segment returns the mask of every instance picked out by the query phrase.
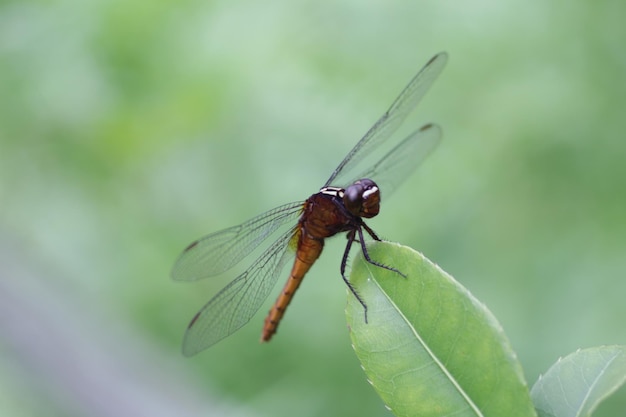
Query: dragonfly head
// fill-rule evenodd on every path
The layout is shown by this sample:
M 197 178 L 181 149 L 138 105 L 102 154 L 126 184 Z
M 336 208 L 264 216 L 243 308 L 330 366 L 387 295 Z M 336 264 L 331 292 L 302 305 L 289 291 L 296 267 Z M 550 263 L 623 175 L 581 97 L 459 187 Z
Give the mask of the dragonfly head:
M 379 213 L 380 205 L 380 192 L 378 187 L 375 182 L 369 179 L 360 179 L 355 182 L 346 188 L 344 192 L 343 201 L 344 205 L 351 214 L 361 217 L 368 218 L 374 217 Z

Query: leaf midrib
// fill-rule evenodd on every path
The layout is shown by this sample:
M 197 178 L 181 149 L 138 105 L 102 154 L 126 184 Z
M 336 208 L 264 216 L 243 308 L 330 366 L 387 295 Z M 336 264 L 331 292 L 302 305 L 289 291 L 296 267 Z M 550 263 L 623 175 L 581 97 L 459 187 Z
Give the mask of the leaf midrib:
M 478 417 L 485 417 L 478 407 L 474 403 L 469 396 L 443 364 L 423 340 L 418 333 L 415 328 L 401 310 L 387 293 L 380 285 L 371 272 L 370 265 L 366 265 L 368 272 L 372 278 L 372 280 L 386 298 L 400 315 L 422 347 L 426 350 L 427 353 L 440 369 L 446 376 L 461 395 L 462 397 Z

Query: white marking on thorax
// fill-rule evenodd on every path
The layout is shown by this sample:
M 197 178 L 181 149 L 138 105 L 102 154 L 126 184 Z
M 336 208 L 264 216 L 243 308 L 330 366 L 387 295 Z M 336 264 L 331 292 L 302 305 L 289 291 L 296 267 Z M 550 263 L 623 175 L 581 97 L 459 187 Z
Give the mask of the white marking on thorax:
M 345 189 L 338 187 L 334 187 L 330 186 L 328 187 L 324 187 L 320 189 L 320 193 L 327 195 L 334 196 L 341 198 L 343 198 Z

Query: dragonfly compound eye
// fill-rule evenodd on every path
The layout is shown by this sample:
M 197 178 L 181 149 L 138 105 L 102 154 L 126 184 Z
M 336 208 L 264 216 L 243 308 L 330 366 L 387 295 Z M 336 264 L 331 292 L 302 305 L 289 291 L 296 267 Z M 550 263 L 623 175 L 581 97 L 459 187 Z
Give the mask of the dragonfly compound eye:
M 357 181 L 346 189 L 344 193 L 344 204 L 349 212 L 360 217 L 370 218 L 375 216 L 379 213 L 380 205 L 380 192 L 378 186 L 371 179 L 362 179 Z

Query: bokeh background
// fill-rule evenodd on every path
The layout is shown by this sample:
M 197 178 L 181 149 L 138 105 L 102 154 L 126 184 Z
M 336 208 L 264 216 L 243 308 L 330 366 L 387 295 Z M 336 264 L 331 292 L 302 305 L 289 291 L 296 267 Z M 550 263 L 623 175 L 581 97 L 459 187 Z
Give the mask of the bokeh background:
M 184 329 L 192 316 L 230 277 L 190 284 L 171 281 L 169 271 L 180 250 L 199 236 L 238 223 L 275 206 L 309 197 L 430 56 L 444 49 L 451 55 L 448 65 L 403 131 L 433 120 L 444 128 L 444 140 L 435 153 L 383 206 L 382 214 L 370 223 L 383 237 L 417 248 L 459 280 L 492 310 L 510 337 L 530 384 L 559 357 L 582 347 L 626 342 L 626 24 L 625 1 L 426 2 L 384 1 L 194 1 L 91 0 L 9 1 L 0 2 L 0 415 L 5 416 L 390 416 L 368 383 L 351 348 L 343 313 L 347 291 L 337 272 L 345 239 L 333 239 L 301 288 L 272 344 L 257 344 L 266 307 L 244 329 L 200 355 L 187 360 L 179 353 Z M 626 409 L 624 389 L 600 407 L 597 416 L 623 416 Z

